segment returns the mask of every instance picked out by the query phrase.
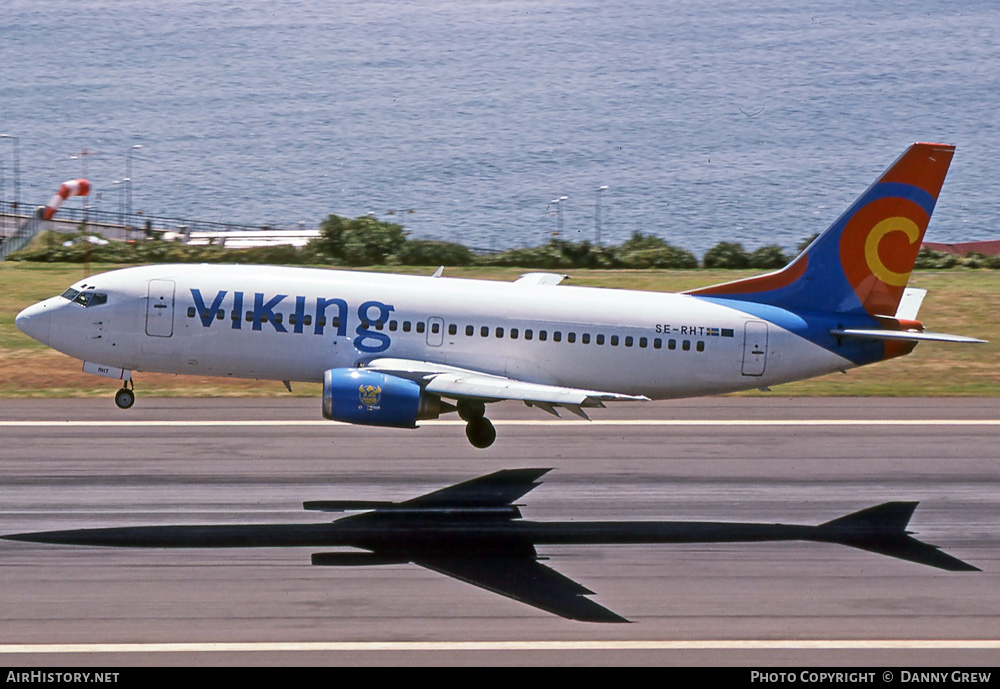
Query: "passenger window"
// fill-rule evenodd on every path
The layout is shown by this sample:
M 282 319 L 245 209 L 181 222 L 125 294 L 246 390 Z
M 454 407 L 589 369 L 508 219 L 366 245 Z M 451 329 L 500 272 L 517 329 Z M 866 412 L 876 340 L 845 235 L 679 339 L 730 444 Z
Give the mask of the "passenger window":
M 448 329 L 448 334 L 453 336 L 457 334 L 457 326 L 454 324 L 449 324 Z
M 489 336 L 489 327 L 487 326 L 482 326 L 480 330 L 480 336 L 485 338 Z
M 398 326 L 398 322 L 394 320 L 390 320 L 388 325 L 390 330 L 388 331 L 393 332 L 397 331 Z
M 376 330 L 380 331 L 384 329 L 385 323 L 383 320 L 378 320 L 375 322 L 375 326 Z
M 411 330 L 411 322 L 409 321 L 404 321 L 402 325 L 402 331 L 405 332 L 410 332 Z
M 689 351 L 690 349 L 690 341 L 685 339 L 682 343 L 682 347 L 683 351 Z
M 312 319 L 313 318 L 309 315 L 305 315 L 303 319 L 303 323 L 306 327 L 307 326 L 311 325 Z
M 542 341 L 546 341 L 547 339 L 547 332 L 546 330 L 543 330 L 539 331 L 539 340 Z
M 653 343 L 654 349 L 661 349 L 662 347 L 662 339 L 660 338 L 654 338 Z
M 497 327 L 495 332 L 495 336 L 498 338 L 503 338 L 504 336 L 504 328 L 502 327 Z
M 634 341 L 632 336 L 626 336 L 625 339 L 625 346 L 628 347 L 632 347 Z
M 440 333 L 440 324 L 436 322 L 432 324 L 431 330 L 433 334 L 437 334 Z
M 642 348 L 646 348 L 647 346 L 648 341 L 646 337 L 640 337 L 639 342 L 639 347 Z
M 586 344 L 585 345 L 590 343 L 591 337 L 589 333 L 583 333 L 582 336 L 581 340 L 582 344 Z
M 533 330 L 529 329 L 525 329 L 524 336 L 525 340 L 531 340 L 533 337 Z
M 567 334 L 567 341 L 570 343 L 575 343 L 576 339 L 576 334 L 575 332 L 571 332 Z
M 292 313 L 293 314 L 289 314 L 289 319 L 288 317 L 289 324 L 293 326 L 297 324 L 297 318 L 296 314 Z
M 425 322 L 421 321 L 416 323 L 416 332 L 421 334 L 425 332 L 426 328 Z
M 511 328 L 510 331 L 510 335 L 511 339 L 517 339 L 518 337 L 518 332 L 519 332 L 517 328 Z
M 465 332 L 466 336 L 472 336 L 474 333 L 474 326 L 470 325 L 466 325 Z
M 279 324 L 282 323 L 283 319 L 283 314 L 279 313 L 274 315 L 274 322 Z
M 190 318 L 194 318 L 196 314 L 196 308 L 192 306 L 187 309 L 187 317 Z
M 562 335 L 560 331 L 555 331 L 553 334 L 553 341 L 556 342 L 560 342 L 562 338 Z
M 696 350 L 699 352 L 703 352 L 705 348 L 705 344 L 704 341 L 698 341 L 696 345 Z
M 675 350 L 676 348 L 676 340 L 672 339 L 668 339 L 668 349 L 671 350 Z
M 605 336 L 602 334 L 598 334 L 596 337 L 596 344 L 599 345 L 603 345 L 605 341 Z

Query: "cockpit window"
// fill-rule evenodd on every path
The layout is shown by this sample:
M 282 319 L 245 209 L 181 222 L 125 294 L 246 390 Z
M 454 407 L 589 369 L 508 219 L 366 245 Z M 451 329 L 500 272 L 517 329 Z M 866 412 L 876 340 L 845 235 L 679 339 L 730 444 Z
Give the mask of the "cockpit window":
M 82 292 L 71 288 L 64 292 L 61 296 L 85 307 L 101 305 L 107 303 L 107 295 L 104 293 L 86 292 Z

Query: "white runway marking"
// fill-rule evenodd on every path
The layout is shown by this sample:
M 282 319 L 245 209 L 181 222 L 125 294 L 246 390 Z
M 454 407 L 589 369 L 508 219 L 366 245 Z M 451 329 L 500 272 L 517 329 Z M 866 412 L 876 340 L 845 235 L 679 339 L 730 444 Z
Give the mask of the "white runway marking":
M 382 641 L 360 642 L 264 642 L 76 644 L 0 644 L 0 654 L 138 653 L 321 652 L 410 651 L 576 651 L 599 650 L 898 650 L 959 649 L 963 650 L 1000 649 L 1000 639 L 916 640 L 895 639 L 857 640 L 850 639 L 830 640 L 738 640 L 639 640 L 511 641 L 446 641 L 404 642 Z
M 794 419 L 722 420 L 703 419 L 685 420 L 657 419 L 604 420 L 552 419 L 490 419 L 497 426 L 648 426 L 652 427 L 671 426 L 675 427 L 692 426 L 726 427 L 809 426 L 1000 426 L 1000 419 Z M 352 425 L 347 423 L 316 419 L 312 420 L 154 420 L 132 421 L 93 420 L 41 421 L 0 421 L 0 427 L 189 427 L 302 427 L 313 426 Z M 420 427 L 449 426 L 465 426 L 466 422 L 459 420 L 421 421 Z

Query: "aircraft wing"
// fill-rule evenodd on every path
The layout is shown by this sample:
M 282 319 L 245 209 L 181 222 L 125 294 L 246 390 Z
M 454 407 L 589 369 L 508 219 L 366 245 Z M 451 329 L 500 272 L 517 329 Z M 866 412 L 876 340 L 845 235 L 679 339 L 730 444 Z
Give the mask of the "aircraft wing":
M 593 593 L 578 583 L 529 557 L 499 555 L 482 557 L 442 556 L 421 556 L 411 560 L 416 564 L 468 583 L 565 618 L 591 622 L 620 623 L 630 621 L 584 597 Z
M 526 382 L 502 376 L 427 362 L 403 359 L 384 358 L 371 361 L 365 368 L 410 379 L 420 384 L 429 392 L 449 398 L 489 401 L 510 400 L 520 400 L 531 406 L 537 406 L 554 414 L 553 406 L 562 406 L 577 414 L 586 418 L 580 407 L 603 407 L 604 401 L 649 401 L 647 396 L 573 388 Z

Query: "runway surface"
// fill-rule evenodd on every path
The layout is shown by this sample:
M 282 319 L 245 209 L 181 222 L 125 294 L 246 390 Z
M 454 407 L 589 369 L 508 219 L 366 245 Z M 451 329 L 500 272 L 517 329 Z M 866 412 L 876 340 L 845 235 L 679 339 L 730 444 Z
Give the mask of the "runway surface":
M 460 422 L 428 422 L 415 431 L 353 427 L 321 421 L 319 400 L 166 400 L 140 396 L 133 410 L 121 412 L 108 400 L 3 401 L 0 411 L 0 534 L 62 529 L 171 524 L 311 523 L 336 517 L 301 510 L 306 500 L 402 500 L 499 469 L 551 466 L 543 484 L 520 501 L 526 520 L 707 520 L 817 524 L 884 501 L 920 501 L 909 528 L 918 537 L 984 571 L 955 574 L 837 545 L 810 543 L 543 547 L 547 565 L 596 592 L 592 599 L 634 623 L 594 624 L 568 621 L 413 565 L 343 568 L 310 566 L 311 549 L 131 550 L 0 541 L 0 661 L 6 665 L 471 664 L 957 665 L 994 665 L 1000 648 L 1000 399 L 715 398 L 617 406 L 593 412 L 594 422 L 562 420 L 510 403 L 490 407 L 498 432 L 497 444 L 483 452 L 469 447 Z

